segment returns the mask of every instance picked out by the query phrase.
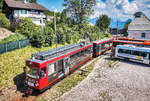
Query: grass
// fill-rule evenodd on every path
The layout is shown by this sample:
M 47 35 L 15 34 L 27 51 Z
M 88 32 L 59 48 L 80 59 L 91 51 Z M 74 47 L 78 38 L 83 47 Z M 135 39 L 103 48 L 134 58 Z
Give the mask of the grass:
M 74 73 L 70 75 L 66 78 L 60 82 L 55 86 L 54 86 L 47 91 L 45 95 L 44 93 L 39 99 L 38 97 L 37 101 L 43 101 L 43 97 L 45 101 L 46 100 L 47 100 L 51 101 L 56 99 L 63 95 L 64 93 L 69 91 L 78 84 L 89 75 L 89 74 L 93 69 L 93 67 L 96 61 L 102 57 L 102 56 L 96 59 L 91 63 L 83 68 L 80 69 L 82 69 L 81 71 L 79 70 L 75 71 Z
M 5 53 L 0 55 L 0 61 L 1 59 L 0 64 L 0 91 L 5 88 L 9 86 L 15 85 L 14 84 L 13 78 L 18 75 L 22 73 L 23 73 L 23 68 L 25 65 L 25 60 L 30 58 L 32 53 L 41 51 L 50 49 L 55 47 L 55 45 L 50 46 L 52 47 L 35 48 L 34 48 L 30 46 L 20 49 L 15 50 L 10 52 Z M 58 45 L 61 46 L 63 45 Z
M 1 41 L 0 42 L 1 43 L 5 43 L 18 40 L 27 39 L 27 37 L 23 35 L 19 34 L 12 34 L 14 35 L 10 35 L 10 36 L 5 38 Z

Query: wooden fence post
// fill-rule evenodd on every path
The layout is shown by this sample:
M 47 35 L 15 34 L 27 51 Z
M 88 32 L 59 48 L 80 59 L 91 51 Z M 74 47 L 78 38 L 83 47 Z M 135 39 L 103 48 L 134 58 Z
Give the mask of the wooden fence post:
M 19 49 L 21 48 L 20 45 L 20 40 L 18 41 Z
M 5 52 L 7 52 L 7 43 L 5 43 Z

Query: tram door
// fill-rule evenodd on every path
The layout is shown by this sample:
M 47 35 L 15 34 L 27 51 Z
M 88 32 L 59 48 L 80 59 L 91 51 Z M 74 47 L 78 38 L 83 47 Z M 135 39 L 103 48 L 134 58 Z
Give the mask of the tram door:
M 64 57 L 64 71 L 66 75 L 69 74 L 70 62 L 70 57 L 66 57 L 65 59 Z

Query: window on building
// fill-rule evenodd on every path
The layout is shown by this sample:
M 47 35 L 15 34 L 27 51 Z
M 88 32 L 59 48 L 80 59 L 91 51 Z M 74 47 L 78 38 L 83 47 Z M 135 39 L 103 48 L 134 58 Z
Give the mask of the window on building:
M 40 19 L 40 23 L 42 23 L 42 19 Z
M 44 13 L 42 12 L 40 12 L 40 15 L 44 15 Z
M 14 14 L 15 14 L 19 15 L 19 10 L 14 10 Z
M 140 18 L 142 16 L 142 12 L 138 12 L 134 14 L 136 18 Z
M 36 14 L 36 10 L 31 10 L 31 14 Z
M 21 14 L 27 14 L 27 10 L 21 10 Z
M 46 22 L 46 20 L 44 18 L 43 21 L 44 25 Z
M 145 38 L 146 33 L 142 33 L 141 36 L 141 38 Z

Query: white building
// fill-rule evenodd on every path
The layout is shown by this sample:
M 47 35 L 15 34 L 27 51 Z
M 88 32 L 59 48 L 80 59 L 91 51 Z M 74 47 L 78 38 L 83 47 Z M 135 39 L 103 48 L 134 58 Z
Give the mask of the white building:
M 146 17 L 144 13 L 140 12 L 138 12 L 134 14 L 135 17 L 131 23 L 129 24 L 128 29 L 128 37 L 130 37 L 136 39 L 150 39 L 150 20 Z
M 5 0 L 4 3 L 3 10 L 2 10 L 6 15 L 9 19 L 12 24 L 15 23 L 15 24 L 19 22 L 17 21 L 20 20 L 20 19 L 25 17 L 29 17 L 33 22 L 34 23 L 38 25 L 45 25 L 46 15 L 44 15 L 44 11 L 47 10 L 47 9 L 42 6 L 38 4 L 33 3 L 29 3 L 29 1 L 28 0 L 24 0 L 24 2 L 12 0 Z

